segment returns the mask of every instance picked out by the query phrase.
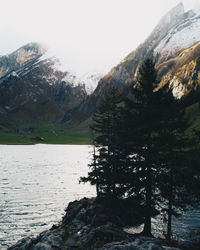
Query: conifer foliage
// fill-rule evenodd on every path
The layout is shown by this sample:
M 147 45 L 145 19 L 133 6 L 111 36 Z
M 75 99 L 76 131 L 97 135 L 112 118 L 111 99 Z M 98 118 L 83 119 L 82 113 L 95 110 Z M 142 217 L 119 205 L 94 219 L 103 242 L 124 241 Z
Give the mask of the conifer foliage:
M 146 59 L 140 68 L 137 82 L 131 86 L 132 94 L 132 99 L 123 99 L 114 87 L 106 94 L 104 99 L 93 117 L 93 123 L 91 127 L 93 138 L 94 149 L 92 162 L 89 166 L 90 170 L 87 177 L 82 177 L 81 181 L 85 182 L 89 181 L 91 184 L 96 185 L 97 195 L 104 195 L 111 198 L 126 198 L 130 197 L 135 200 L 135 204 L 143 210 L 144 222 L 143 234 L 151 237 L 151 219 L 156 209 L 162 207 L 167 214 L 167 238 L 170 239 L 172 230 L 171 225 L 172 215 L 175 214 L 175 208 L 179 208 L 192 203 L 197 198 L 189 184 L 197 178 L 197 173 L 192 172 L 192 168 L 188 164 L 185 148 L 192 148 L 191 137 L 189 140 L 185 135 L 187 124 L 184 119 L 184 113 L 178 101 L 174 99 L 172 92 L 168 87 L 159 88 L 155 66 L 153 59 Z M 188 175 L 187 181 L 183 176 Z
M 119 147 L 118 126 L 120 118 L 120 107 L 121 97 L 115 88 L 112 88 L 105 96 L 103 101 L 96 112 L 93 117 L 93 122 L 91 128 L 93 135 L 93 142 L 94 146 L 93 161 L 90 165 L 90 170 L 87 177 L 82 177 L 81 181 L 85 182 L 88 181 L 97 187 L 97 194 L 106 195 L 112 197 L 116 196 L 120 196 L 119 186 L 120 166 L 120 156 Z
M 191 147 L 191 141 L 183 134 L 187 127 L 187 123 L 184 119 L 184 112 L 180 107 L 179 101 L 174 99 L 172 92 L 168 87 L 159 88 L 154 64 L 151 59 L 147 59 L 142 65 L 139 71 L 138 83 L 132 90 L 134 100 L 131 104 L 131 109 L 135 111 L 132 117 L 132 124 L 128 121 L 127 126 L 135 127 L 133 131 L 131 140 L 136 142 L 134 143 L 139 146 L 137 151 L 133 151 L 140 160 L 140 181 L 140 193 L 144 192 L 143 198 L 143 202 L 145 206 L 145 210 L 144 217 L 145 217 L 143 234 L 151 236 L 151 218 L 153 214 L 153 210 L 158 207 L 162 207 L 167 213 L 167 238 L 170 239 L 171 233 L 171 225 L 172 215 L 177 207 L 179 208 L 182 206 L 181 199 L 186 206 L 192 199 L 192 195 L 188 195 L 186 182 L 183 177 L 183 172 L 189 174 L 190 170 L 189 166 L 186 160 L 187 156 L 182 150 L 187 147 Z M 185 199 L 187 195 L 187 200 Z

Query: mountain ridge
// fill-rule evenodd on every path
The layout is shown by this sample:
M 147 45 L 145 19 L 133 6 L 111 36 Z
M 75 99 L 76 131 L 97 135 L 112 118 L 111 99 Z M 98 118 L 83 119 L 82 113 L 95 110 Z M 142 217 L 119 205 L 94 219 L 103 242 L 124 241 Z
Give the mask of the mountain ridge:
M 1 75 L 0 82 L 0 111 L 1 115 L 15 116 L 19 116 L 23 119 L 24 118 L 41 120 L 45 121 L 46 120 L 57 121 L 61 120 L 65 112 L 70 109 L 81 103 L 83 99 L 85 99 L 87 95 L 84 84 L 80 82 L 75 84 L 75 80 L 76 76 L 74 76 L 69 72 L 57 69 L 58 60 L 54 57 L 49 58 L 46 54 L 46 50 L 37 43 L 30 43 L 15 51 L 9 55 L 0 57 L 0 71 Z
M 83 123 L 89 125 L 92 116 L 108 89 L 114 86 L 118 88 L 126 96 L 129 92 L 129 82 L 136 82 L 138 70 L 141 64 L 147 57 L 154 56 L 158 73 L 158 78 L 161 87 L 167 84 L 172 89 L 175 96 L 179 98 L 198 88 L 200 84 L 200 62 L 199 58 L 200 48 L 199 44 L 200 38 L 200 17 L 198 13 L 193 10 L 185 12 L 183 4 L 179 3 L 166 14 L 159 22 L 145 41 L 129 54 L 116 66 L 111 69 L 111 71 L 99 80 L 98 74 L 88 75 L 83 76 L 87 82 L 93 81 L 90 85 L 86 86 L 84 81 L 80 80 L 70 72 L 60 70 L 55 65 L 59 63 L 56 58 L 49 58 L 46 53 L 45 49 L 34 43 L 24 46 L 10 54 L 15 63 L 8 64 L 9 56 L 0 57 L 0 115 L 19 115 L 30 118 L 48 120 L 61 123 L 69 127 L 75 127 Z M 188 29 L 196 34 L 191 39 L 191 43 L 184 44 L 183 40 L 180 36 L 176 37 L 181 32 L 185 33 Z M 177 47 L 170 46 L 170 41 L 176 41 Z
M 163 54 L 162 48 L 159 52 L 155 50 L 166 38 L 170 33 L 172 37 L 179 31 L 180 27 L 184 28 L 184 24 L 187 23 L 187 27 L 191 27 L 195 33 L 196 27 L 191 25 L 195 22 L 199 20 L 199 16 L 192 10 L 185 12 L 183 4 L 179 3 L 164 16 L 153 30 L 147 39 L 133 51 L 126 56 L 119 64 L 111 69 L 111 71 L 100 80 L 98 85 L 93 94 L 85 99 L 82 103 L 73 110 L 66 112 L 63 122 L 68 124 L 68 122 L 76 123 L 77 120 L 86 120 L 90 118 L 101 101 L 102 98 L 109 88 L 113 86 L 121 89 L 121 92 L 127 94 L 129 91 L 129 83 L 137 80 L 138 69 L 145 58 L 154 56 L 158 73 L 158 78 L 161 87 L 167 84 L 171 88 L 173 88 L 173 92 L 176 97 L 180 98 L 184 95 L 188 95 L 191 91 L 196 89 L 200 83 L 199 73 L 199 59 L 198 52 L 200 52 L 199 46 L 195 46 L 200 40 L 200 35 L 196 36 L 192 43 L 187 46 L 178 46 L 175 51 L 170 50 L 167 54 Z M 194 80 L 194 73 L 197 69 L 196 76 L 197 76 Z M 172 30 L 176 30 L 173 34 Z M 182 70 L 184 70 L 182 74 Z

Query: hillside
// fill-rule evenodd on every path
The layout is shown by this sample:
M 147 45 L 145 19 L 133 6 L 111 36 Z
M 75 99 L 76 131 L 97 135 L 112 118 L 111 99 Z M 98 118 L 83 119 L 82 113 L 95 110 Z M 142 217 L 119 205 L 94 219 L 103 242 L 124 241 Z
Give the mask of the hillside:
M 1 75 L 0 82 L 0 110 L 1 116 L 10 117 L 18 119 L 26 119 L 40 121 L 59 121 L 67 110 L 75 107 L 81 103 L 87 96 L 84 85 L 80 83 L 75 83 L 76 77 L 71 75 L 70 72 L 63 72 L 57 68 L 58 61 L 56 58 L 48 57 L 45 50 L 39 45 L 35 43 L 31 43 L 22 47 L 16 51 L 9 55 L 0 57 L 0 71 Z
M 161 87 L 167 84 L 171 88 L 173 88 L 174 96 L 178 98 L 185 97 L 199 88 L 199 69 L 200 58 L 199 54 L 200 46 L 199 42 L 200 40 L 200 16 L 199 11 L 191 10 L 185 13 L 183 3 L 180 3 L 171 10 L 163 17 L 147 39 L 135 50 L 125 57 L 122 61 L 100 80 L 98 85 L 94 93 L 86 98 L 80 105 L 66 113 L 63 120 L 64 124 L 78 124 L 80 121 L 89 119 L 102 99 L 106 91 L 112 86 L 119 88 L 124 95 L 128 94 L 130 89 L 129 84 L 131 82 L 135 82 L 137 78 L 137 73 L 140 66 L 144 59 L 150 56 L 153 56 L 156 63 L 156 68 L 158 71 L 158 79 L 161 83 Z M 193 35 L 188 36 L 188 32 Z
M 6 128 L 2 134 L 2 138 L 6 138 L 6 131 L 19 135 L 16 131 L 28 131 L 30 122 L 34 124 L 35 128 L 42 126 L 60 126 L 69 133 L 74 130 L 88 135 L 86 141 L 89 141 L 88 129 L 92 116 L 108 89 L 114 86 L 118 88 L 124 96 L 128 96 L 130 89 L 130 82 L 135 83 L 137 78 L 138 69 L 145 58 L 153 56 L 156 63 L 156 68 L 158 72 L 158 79 L 161 88 L 166 85 L 173 89 L 173 93 L 176 98 L 183 98 L 189 106 L 199 101 L 200 71 L 200 11 L 196 9 L 185 12 L 183 4 L 181 2 L 171 10 L 163 17 L 147 39 L 135 50 L 128 55 L 106 75 L 101 79 L 98 73 L 84 75 L 82 80 L 70 72 L 59 70 L 59 61 L 53 57 L 49 57 L 47 51 L 41 45 L 34 43 L 26 45 L 9 55 L 0 57 L 0 118 L 2 127 Z

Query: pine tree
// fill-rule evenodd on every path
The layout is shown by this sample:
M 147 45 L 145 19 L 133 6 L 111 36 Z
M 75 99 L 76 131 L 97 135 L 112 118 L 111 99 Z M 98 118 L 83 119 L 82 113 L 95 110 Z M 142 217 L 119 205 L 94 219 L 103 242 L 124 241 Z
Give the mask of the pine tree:
M 184 113 L 180 106 L 178 101 L 174 99 L 173 95 L 171 91 L 165 92 L 163 101 L 161 104 L 163 114 L 160 118 L 160 126 L 158 134 L 158 138 L 157 142 L 158 148 L 158 153 L 157 155 L 160 159 L 161 165 L 160 170 L 162 171 L 160 175 L 158 183 L 160 200 L 160 206 L 166 210 L 167 214 L 167 239 L 170 240 L 171 234 L 171 226 L 172 216 L 174 212 L 173 207 L 175 204 L 175 197 L 176 195 L 180 201 L 181 197 L 180 193 L 176 193 L 182 185 L 179 187 L 178 179 L 185 166 L 183 161 L 184 157 L 183 149 L 189 142 L 185 136 L 184 137 L 184 132 L 187 126 L 187 124 L 184 119 Z M 178 205 L 176 203 L 176 208 Z
M 137 86 L 133 90 L 133 95 L 135 99 L 134 107 L 135 111 L 134 119 L 136 120 L 136 130 L 133 132 L 137 134 L 137 138 L 132 139 L 137 142 L 138 146 L 135 152 L 133 152 L 136 156 L 140 171 L 141 176 L 140 179 L 142 181 L 140 184 L 140 188 L 143 192 L 145 207 L 145 217 L 143 233 L 149 236 L 151 235 L 151 225 L 152 209 L 155 205 L 154 192 L 155 188 L 154 183 L 155 183 L 154 179 L 156 178 L 158 172 L 159 160 L 155 157 L 156 151 L 156 137 L 158 130 L 158 122 L 160 118 L 160 114 L 159 103 L 160 100 L 159 95 L 159 91 L 156 92 L 155 89 L 157 86 L 157 77 L 156 72 L 153 61 L 150 59 L 146 59 L 142 65 L 139 71 L 139 76 Z
M 140 196 L 140 202 L 145 204 L 145 216 L 143 234 L 151 236 L 151 219 L 154 209 L 158 206 L 164 207 L 167 212 L 168 218 L 168 223 L 167 238 L 170 239 L 171 233 L 171 224 L 172 216 L 177 208 L 183 207 L 193 202 L 196 197 L 192 189 L 188 190 L 189 185 L 194 179 L 195 175 L 191 171 L 191 167 L 188 163 L 185 148 L 191 148 L 192 142 L 184 134 L 187 124 L 184 120 L 184 113 L 178 101 L 174 99 L 172 92 L 167 87 L 159 88 L 157 81 L 155 66 L 151 59 L 146 59 L 139 70 L 139 76 L 138 81 L 132 90 L 133 96 L 133 101 L 126 101 L 126 107 L 129 114 L 132 118 L 128 120 L 126 127 L 131 126 L 127 131 L 132 129 L 132 134 L 129 134 L 129 138 L 132 152 L 130 155 L 134 156 L 134 166 L 133 170 L 136 177 L 133 184 L 135 188 L 134 193 Z M 184 174 L 188 175 L 189 182 L 184 178 Z
M 137 83 L 132 88 L 133 97 L 123 101 L 117 90 L 113 88 L 105 95 L 104 99 L 95 113 L 93 117 L 93 123 L 91 127 L 93 135 L 93 157 L 92 162 L 89 166 L 90 170 L 87 177 L 82 177 L 81 181 L 90 183 L 96 185 L 97 195 L 104 195 L 111 198 L 125 198 L 130 197 L 134 199 L 136 205 L 144 208 L 144 225 L 143 234 L 151 237 L 151 218 L 157 206 L 162 207 L 167 212 L 167 238 L 170 239 L 171 235 L 171 227 L 172 215 L 176 213 L 176 208 L 181 208 L 197 200 L 197 194 L 191 186 L 192 182 L 197 183 L 199 179 L 199 172 L 193 170 L 187 160 L 189 153 L 184 149 L 192 147 L 191 141 L 184 134 L 187 125 L 184 119 L 184 114 L 178 101 L 174 99 L 172 92 L 167 87 L 159 88 L 154 62 L 150 59 L 146 59 L 141 66 Z M 186 174 L 189 178 L 184 178 Z
M 85 182 L 88 181 L 92 184 L 97 186 L 98 194 L 103 194 L 110 197 L 116 197 L 120 195 L 119 190 L 120 161 L 118 146 L 119 145 L 118 138 L 117 134 L 119 121 L 120 111 L 120 107 L 121 97 L 115 88 L 113 88 L 108 91 L 99 107 L 93 116 L 93 123 L 91 127 L 94 137 L 93 143 L 94 147 L 93 160 L 90 166 L 91 171 L 88 173 L 88 177 L 82 177 L 81 181 Z
M 167 232 L 166 236 L 167 240 L 171 241 L 172 231 L 172 215 L 176 216 L 179 215 L 181 210 L 185 209 L 189 206 L 195 206 L 199 201 L 199 194 L 195 192 L 197 185 L 198 187 L 196 178 L 199 177 L 199 173 L 193 170 L 191 159 L 191 153 L 194 149 L 194 145 L 197 143 L 194 137 L 189 137 L 184 133 L 188 125 L 184 118 L 182 110 L 171 102 L 168 107 L 168 116 L 166 113 L 165 124 L 165 128 L 162 135 L 163 139 L 165 143 L 160 146 L 160 155 L 164 165 L 165 163 L 165 169 L 163 173 L 162 178 L 160 178 L 160 187 L 161 194 L 159 196 L 163 198 L 161 206 L 165 209 L 163 209 L 167 214 Z M 196 188 L 193 184 L 195 182 Z

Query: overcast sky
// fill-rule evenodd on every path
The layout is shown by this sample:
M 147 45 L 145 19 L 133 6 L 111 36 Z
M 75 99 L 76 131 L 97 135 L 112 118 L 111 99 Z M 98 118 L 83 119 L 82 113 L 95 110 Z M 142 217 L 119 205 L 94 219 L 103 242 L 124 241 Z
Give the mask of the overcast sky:
M 0 16 L 0 54 L 3 55 L 9 53 L 30 42 L 40 42 L 46 45 L 53 54 L 60 58 L 66 69 L 81 74 L 86 72 L 95 70 L 104 73 L 108 71 L 147 38 L 162 16 L 173 7 L 181 1 L 179 0 L 84 0 L 0 0 L 1 13 Z M 192 9 L 197 0 L 182 0 L 186 10 Z

